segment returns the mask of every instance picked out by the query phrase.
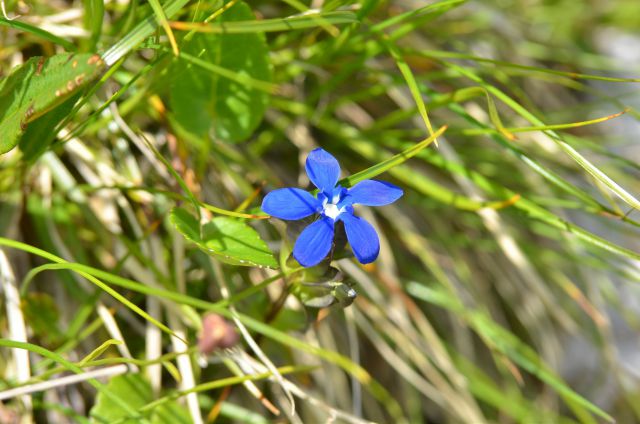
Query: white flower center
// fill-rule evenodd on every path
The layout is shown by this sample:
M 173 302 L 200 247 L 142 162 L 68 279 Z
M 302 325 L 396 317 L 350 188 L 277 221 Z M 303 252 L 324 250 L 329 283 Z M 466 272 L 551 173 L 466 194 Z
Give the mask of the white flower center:
M 324 209 L 323 211 L 324 215 L 329 217 L 333 219 L 334 220 L 344 211 L 344 207 L 342 208 L 338 208 L 337 204 L 330 203 L 328 203 L 324 205 Z

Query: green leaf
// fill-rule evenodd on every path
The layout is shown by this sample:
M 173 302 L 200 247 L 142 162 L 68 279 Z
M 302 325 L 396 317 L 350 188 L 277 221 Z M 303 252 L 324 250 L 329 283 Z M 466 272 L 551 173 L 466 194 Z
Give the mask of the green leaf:
M 255 230 L 243 222 L 227 217 L 217 217 L 203 227 L 203 242 L 206 251 L 220 257 L 225 262 L 236 265 L 242 265 L 249 266 L 253 265 L 277 268 L 278 265 L 272 253 L 266 244 Z
M 0 81 L 0 115 L 2 119 L 0 123 L 0 155 L 13 149 L 32 122 L 63 103 L 80 91 L 99 76 L 104 65 L 103 61 L 97 55 L 89 54 L 80 54 L 76 55 L 66 53 L 55 55 L 49 58 L 39 57 L 33 57 L 17 68 L 6 78 Z
M 171 213 L 170 220 L 179 232 L 187 239 L 198 245 L 201 249 L 224 262 L 234 265 L 249 266 L 263 266 L 273 268 L 278 268 L 277 262 L 266 244 L 255 230 L 245 223 L 232 218 L 224 217 L 216 217 L 201 228 L 196 218 L 182 208 L 174 208 Z
M 198 244 L 202 243 L 200 235 L 200 226 L 196 218 L 182 208 L 175 208 L 171 211 L 170 220 L 179 232 L 188 240 Z
M 262 119 L 270 96 L 254 84 L 243 83 L 241 78 L 255 80 L 262 83 L 269 82 L 272 78 L 267 46 L 263 34 L 249 33 L 247 34 L 196 34 L 181 45 L 181 58 L 174 67 L 174 82 L 171 88 L 171 106 L 176 118 L 184 128 L 196 135 L 203 137 L 210 135 L 218 139 L 234 142 L 245 140 L 250 136 Z M 233 6 L 218 18 L 218 22 L 256 20 L 247 4 L 240 2 Z M 213 66 L 206 69 L 182 58 L 182 52 L 187 56 L 192 56 Z M 220 70 L 228 72 L 216 72 Z
M 98 393 L 94 407 L 90 410 L 90 415 L 98 420 L 98 422 L 110 422 L 129 415 L 131 410 L 137 410 L 152 400 L 152 393 L 150 385 L 143 378 L 140 374 L 124 374 L 112 378 L 107 385 L 108 390 L 118 395 L 121 399 L 125 399 L 130 410 L 128 412 L 120 405 L 115 402 L 109 397 L 105 396 L 102 392 Z M 123 422 L 127 424 L 133 424 L 140 421 L 137 419 L 130 419 Z

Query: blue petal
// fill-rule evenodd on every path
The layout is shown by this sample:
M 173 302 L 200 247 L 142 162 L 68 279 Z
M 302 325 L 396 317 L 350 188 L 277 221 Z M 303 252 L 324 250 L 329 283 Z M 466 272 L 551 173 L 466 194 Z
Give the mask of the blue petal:
M 266 213 L 275 217 L 286 220 L 296 220 L 304 218 L 320 210 L 322 205 L 319 200 L 309 193 L 303 190 L 296 188 L 285 188 L 272 191 L 267 194 L 263 200 L 262 206 L 262 210 Z
M 332 191 L 338 181 L 340 173 L 340 167 L 338 161 L 330 154 L 323 149 L 318 148 L 311 151 L 306 160 L 306 171 L 309 178 L 314 185 L 328 196 L 331 196 Z
M 380 247 L 378 235 L 372 225 L 365 220 L 349 213 L 345 213 L 339 216 L 343 222 L 348 240 L 355 255 L 359 262 L 365 264 L 373 262 L 378 256 Z
M 373 180 L 363 180 L 347 191 L 347 195 L 340 204 L 360 204 L 368 206 L 382 206 L 392 203 L 401 197 L 404 194 L 402 189 L 388 182 Z
M 294 246 L 293 255 L 300 264 L 305 267 L 311 267 L 316 265 L 322 261 L 328 254 L 331 248 L 334 235 L 334 223 L 332 219 L 323 216 L 323 218 L 311 224 L 304 229 L 298 238 Z

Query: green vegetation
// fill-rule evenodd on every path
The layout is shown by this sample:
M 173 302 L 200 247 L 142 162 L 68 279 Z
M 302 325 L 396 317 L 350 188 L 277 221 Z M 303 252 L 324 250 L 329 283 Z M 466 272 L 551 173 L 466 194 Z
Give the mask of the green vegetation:
M 3 0 L 0 33 L 0 422 L 67 423 L 341 422 L 350 423 L 628 423 L 640 421 L 639 295 L 640 175 L 638 139 L 640 114 L 640 7 L 637 0 L 364 1 L 203 1 Z M 291 254 L 296 239 L 313 218 L 281 222 L 260 209 L 265 194 L 282 187 L 301 187 L 321 199 L 305 173 L 305 158 L 318 146 L 331 153 L 343 169 L 339 184 L 346 188 L 373 177 L 401 187 L 405 194 L 393 204 L 375 208 L 356 206 L 356 214 L 374 225 L 381 243 L 378 261 L 362 266 L 346 246 L 343 224 L 339 222 L 329 258 L 310 268 L 302 267 Z

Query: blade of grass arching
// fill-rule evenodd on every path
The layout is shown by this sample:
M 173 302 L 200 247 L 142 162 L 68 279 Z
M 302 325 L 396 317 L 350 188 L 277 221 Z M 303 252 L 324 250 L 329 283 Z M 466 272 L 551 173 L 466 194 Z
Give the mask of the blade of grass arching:
M 149 0 L 149 3 L 154 12 L 159 23 L 164 30 L 168 38 L 173 52 L 176 57 L 179 53 L 179 51 L 175 37 L 162 7 L 158 0 Z
M 39 273 L 48 270 L 57 270 L 61 269 L 73 271 L 80 275 L 114 298 L 128 308 L 169 335 L 179 338 L 171 329 L 152 317 L 139 307 L 111 288 L 101 281 L 90 274 L 78 269 L 77 265 L 66 261 L 54 255 L 49 254 L 52 261 L 57 263 L 42 265 L 38 267 L 31 269 L 25 278 L 27 285 Z M 8 239 L 0 238 L 0 244 L 11 245 L 7 243 Z
M 26 23 L 16 20 L 10 20 L 0 17 L 0 26 L 4 26 L 28 33 L 47 41 L 61 46 L 71 53 L 77 50 L 76 46 L 71 42 L 55 35 L 47 31 Z
M 429 22 L 439 17 L 450 10 L 454 9 L 466 3 L 466 1 L 445 0 L 430 4 L 418 10 L 418 13 L 414 13 L 408 12 L 403 15 L 397 15 L 403 17 L 393 24 L 402 24 L 396 29 L 389 33 L 388 38 L 389 42 L 394 42 L 408 34 L 424 26 Z M 383 45 L 379 45 L 367 52 L 370 55 L 376 55 L 385 49 Z M 372 32 L 378 35 L 385 28 L 390 26 L 382 22 Z M 364 40 L 360 37 L 354 37 L 349 41 L 354 44 L 360 44 Z M 367 33 L 362 35 L 362 37 L 368 37 L 371 35 Z
M 38 271 L 67 269 L 76 272 L 81 271 L 120 287 L 143 294 L 171 300 L 201 309 L 222 313 L 223 309 L 229 305 L 234 304 L 258 292 L 272 283 L 284 277 L 292 275 L 305 269 L 297 268 L 291 269 L 284 273 L 280 273 L 266 279 L 262 282 L 232 296 L 227 300 L 212 303 L 192 298 L 169 290 L 153 288 L 102 270 L 84 265 L 67 263 L 61 258 L 41 249 L 16 241 L 0 237 L 0 245 L 4 245 L 36 255 L 55 263 L 49 264 L 49 268 L 42 268 Z M 21 287 L 22 297 L 26 294 L 29 285 L 35 275 L 35 271 L 26 276 Z M 73 269 L 68 265 L 74 265 Z
M 638 200 L 584 157 L 571 146 L 565 142 L 554 131 L 543 131 L 552 140 L 586 171 L 593 177 L 597 179 L 612 191 L 627 204 L 635 209 L 640 210 L 640 201 Z M 545 124 L 499 89 L 487 83 L 469 69 L 447 62 L 443 62 L 449 67 L 455 70 L 484 87 L 493 95 L 504 103 L 521 116 L 526 119 L 534 125 L 540 126 L 544 126 Z
M 84 372 L 81 368 L 59 355 L 40 346 L 28 343 L 20 342 L 4 339 L 0 339 L 0 346 L 18 349 L 24 349 L 49 359 L 61 365 L 66 369 L 76 374 L 83 374 Z M 136 411 L 132 409 L 128 403 L 118 395 L 107 388 L 95 379 L 91 378 L 86 381 L 98 391 L 104 394 L 129 413 L 139 419 L 141 423 L 150 423 L 144 417 L 139 415 Z
M 157 26 L 157 22 L 154 16 L 148 16 L 118 42 L 101 56 L 107 66 L 111 66 L 139 45 L 145 39 L 151 35 L 155 30 Z M 166 4 L 163 10 L 165 18 L 169 19 L 179 12 L 190 0 L 169 0 Z
M 524 343 L 516 336 L 496 322 L 487 314 L 464 305 L 459 300 L 442 289 L 437 287 L 429 287 L 414 282 L 408 285 L 407 290 L 413 296 L 424 301 L 452 311 L 459 317 L 465 320 L 488 345 L 507 356 L 521 367 L 553 388 L 565 401 L 569 405 L 577 409 L 584 409 L 610 422 L 616 422 L 610 415 L 575 392 L 564 383 L 545 363 L 534 350 Z M 592 418 L 587 422 L 593 422 Z
M 120 341 L 115 339 L 109 339 L 102 344 L 87 355 L 80 361 L 76 364 L 80 367 L 84 367 L 86 363 L 90 362 L 94 360 L 98 357 L 102 355 L 108 348 L 114 345 L 118 345 L 124 343 Z
M 316 28 L 324 23 L 333 24 L 349 24 L 358 22 L 356 15 L 354 13 L 345 11 L 338 11 L 336 12 L 331 12 L 299 15 L 285 18 L 278 18 L 248 21 L 233 21 L 221 23 L 174 22 L 170 23 L 171 27 L 178 30 L 190 30 L 202 33 L 229 34 L 273 32 L 289 31 Z

